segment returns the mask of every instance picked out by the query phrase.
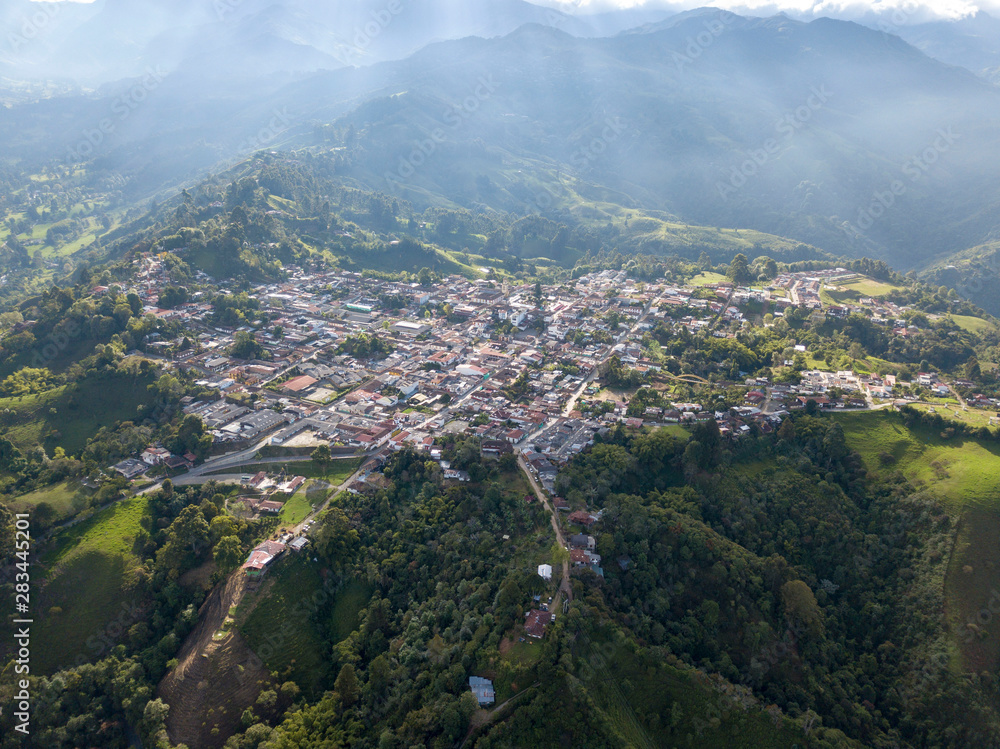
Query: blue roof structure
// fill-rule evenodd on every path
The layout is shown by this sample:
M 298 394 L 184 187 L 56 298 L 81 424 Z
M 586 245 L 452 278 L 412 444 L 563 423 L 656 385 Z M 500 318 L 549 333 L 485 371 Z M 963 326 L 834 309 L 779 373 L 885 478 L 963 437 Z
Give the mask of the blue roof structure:
M 469 685 L 475 697 L 480 705 L 486 705 L 493 704 L 495 700 L 495 693 L 492 681 L 480 677 L 472 676 L 469 679 Z

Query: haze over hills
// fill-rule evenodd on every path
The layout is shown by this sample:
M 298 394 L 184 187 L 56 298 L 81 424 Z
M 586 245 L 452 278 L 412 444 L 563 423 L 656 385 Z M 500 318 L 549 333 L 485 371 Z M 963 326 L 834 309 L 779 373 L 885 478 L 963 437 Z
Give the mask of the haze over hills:
M 279 72 L 311 71 L 365 65 L 389 59 L 401 59 L 433 42 L 470 36 L 491 37 L 506 34 L 526 23 L 552 25 L 579 36 L 613 33 L 651 16 L 663 16 L 663 11 L 603 14 L 585 20 L 519 0 L 437 0 L 430 2 L 367 0 L 348 3 L 316 3 L 309 0 L 219 0 L 213 3 L 200 0 L 98 0 L 94 4 L 15 2 L 3 12 L 4 27 L 20 32 L 23 26 L 25 43 L 12 44 L 0 71 L 9 76 L 70 78 L 90 86 L 140 74 L 148 67 L 244 77 Z
M 914 45 L 870 22 L 653 7 L 589 14 L 599 0 L 571 0 L 572 15 L 519 0 L 101 0 L 71 4 L 11 0 L 0 9 L 0 151 L 0 597 L 15 601 L 17 636 L 0 638 L 0 719 L 0 749 L 132 749 L 452 749 L 676 747 L 770 749 L 980 749 L 1000 746 L 1000 636 L 994 620 L 1000 544 L 1000 322 L 1000 183 L 1000 89 L 990 81 L 992 19 L 908 27 Z
M 370 188 L 390 190 L 419 203 L 442 200 L 512 211 L 537 210 L 535 191 L 548 191 L 557 205 L 561 178 L 579 179 L 612 192 L 614 202 L 659 211 L 689 223 L 752 228 L 797 239 L 836 253 L 877 254 L 908 269 L 935 255 L 977 245 L 990 236 L 997 193 L 991 179 L 1000 159 L 997 131 L 989 124 L 1000 120 L 1000 91 L 969 72 L 931 59 L 900 40 L 846 21 L 819 20 L 807 24 L 782 17 L 755 19 L 702 10 L 608 38 L 584 39 L 536 24 L 497 39 L 472 38 L 433 45 L 402 62 L 320 73 L 292 80 L 279 76 L 255 80 L 252 92 L 181 71 L 144 84 L 141 78 L 104 98 L 65 98 L 2 112 L 14 136 L 11 152 L 57 159 L 82 151 L 79 123 L 98 122 L 119 104 L 113 131 L 92 148 L 102 167 L 131 175 L 143 171 L 144 190 L 174 182 L 249 147 L 289 144 L 344 148 L 345 171 Z M 252 139 L 281 113 L 273 139 Z M 896 183 L 899 193 L 884 210 L 877 199 Z M 478 193 L 468 187 L 478 179 L 494 186 Z M 135 85 L 147 85 L 141 102 L 130 97 Z M 540 183 L 524 188 L 518 170 Z
M 631 210 L 680 224 L 751 229 L 801 242 L 834 254 L 879 257 L 902 269 L 916 269 L 994 238 L 998 189 L 992 177 L 1000 163 L 1000 90 L 957 63 L 979 70 L 990 64 L 988 44 L 946 65 L 890 34 L 850 22 L 821 19 L 806 23 L 786 17 L 749 18 L 708 8 L 664 18 L 654 9 L 574 17 L 524 2 L 433 3 L 423 7 L 372 2 L 314 7 L 305 0 L 272 3 L 256 0 L 218 4 L 102 1 L 79 9 L 60 4 L 45 32 L 25 47 L 19 61 L 34 60 L 36 73 L 51 65 L 104 84 L 95 92 L 29 101 L 0 109 L 9 165 L 89 163 L 90 173 L 120 182 L 126 200 L 169 197 L 179 187 L 261 148 L 335 149 L 345 177 L 367 189 L 388 191 L 419 206 L 450 205 L 520 214 L 539 212 L 583 222 L 602 223 Z M 942 57 L 968 35 L 984 40 L 994 20 L 982 13 L 971 20 L 906 27 L 917 42 Z M 666 254 L 678 248 L 644 235 L 644 250 Z M 126 69 L 132 77 L 109 81 Z
M 424 191 L 469 203 L 473 198 L 455 175 L 482 169 L 502 187 L 509 159 L 527 159 L 613 188 L 641 204 L 696 223 L 755 228 L 800 239 L 835 251 L 872 250 L 871 241 L 899 259 L 905 244 L 910 263 L 950 245 L 964 247 L 992 228 L 991 222 L 969 222 L 966 216 L 993 204 L 993 193 L 966 188 L 998 154 L 994 135 L 970 123 L 993 120 L 1000 112 L 996 90 L 965 71 L 941 65 L 899 41 L 888 46 L 880 34 L 849 23 L 822 21 L 804 24 L 780 17 L 762 20 L 710 14 L 692 16 L 613 39 L 587 41 L 542 28 L 525 28 L 505 39 L 429 49 L 410 60 L 396 88 L 407 93 L 361 109 L 338 124 L 353 127 L 366 156 L 354 164 L 368 169 L 370 185 L 384 184 L 409 193 Z M 932 237 L 923 222 L 942 210 L 925 202 L 946 187 L 969 207 L 958 237 L 954 223 Z M 904 178 L 908 186 L 884 221 L 847 233 L 877 192 Z M 449 104 L 461 101 L 481 76 L 496 81 L 496 89 L 456 128 L 445 122 Z M 414 144 L 437 126 L 445 131 L 438 153 L 419 169 L 408 168 Z M 465 166 L 447 156 L 451 142 L 480 143 L 482 156 L 496 166 Z M 297 88 L 297 97 L 322 100 L 335 79 L 317 77 Z M 942 151 L 928 156 L 942 166 L 926 165 L 915 180 L 902 171 L 937 140 Z M 700 31 L 710 41 L 703 49 L 689 44 Z M 446 67 L 451 56 L 462 57 L 451 78 Z M 433 82 L 425 82 L 427 69 L 437 70 Z
M 90 2 L 11 0 L 0 11 L 0 28 L 7 30 L 7 44 L 0 46 L 0 76 L 16 79 L 60 78 L 92 86 L 140 74 L 150 65 L 167 70 L 190 69 L 204 73 L 258 75 L 277 72 L 303 72 L 403 59 L 430 43 L 472 36 L 488 38 L 505 35 L 527 23 L 547 25 L 579 37 L 608 36 L 675 16 L 680 6 L 649 4 L 598 12 L 570 5 L 569 12 L 520 0 L 471 1 L 437 0 L 430 2 L 368 0 L 319 4 L 308 0 L 176 0 L 97 0 Z M 857 12 L 832 9 L 840 19 L 851 20 L 906 39 L 931 56 L 987 76 L 1000 62 L 996 39 L 999 22 L 984 11 L 954 19 L 930 20 L 926 8 L 907 6 L 901 9 Z M 810 20 L 805 12 L 791 10 L 792 17 Z
M 883 21 L 872 26 L 891 34 L 896 34 L 930 56 L 945 62 L 967 68 L 994 82 L 998 81 L 997 72 L 1000 67 L 1000 20 L 982 10 L 973 15 L 953 21 L 934 21 L 916 24 L 895 24 Z

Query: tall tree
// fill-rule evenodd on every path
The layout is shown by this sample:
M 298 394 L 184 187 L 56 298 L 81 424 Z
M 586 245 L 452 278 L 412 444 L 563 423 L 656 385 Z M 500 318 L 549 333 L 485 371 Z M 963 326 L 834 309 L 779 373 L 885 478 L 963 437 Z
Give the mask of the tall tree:
M 341 670 L 334 684 L 335 691 L 340 695 L 341 699 L 345 705 L 350 706 L 356 701 L 358 693 L 358 680 L 353 665 L 347 663 Z
M 728 269 L 727 277 L 735 284 L 741 286 L 749 284 L 752 280 L 752 276 L 746 255 L 739 253 L 733 259 Z

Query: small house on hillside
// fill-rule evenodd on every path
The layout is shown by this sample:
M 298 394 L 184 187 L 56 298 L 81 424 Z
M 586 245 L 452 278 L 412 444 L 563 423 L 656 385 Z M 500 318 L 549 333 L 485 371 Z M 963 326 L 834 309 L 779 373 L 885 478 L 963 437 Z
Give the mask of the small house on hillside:
M 258 510 L 263 513 L 274 514 L 280 513 L 283 508 L 283 503 L 270 500 L 264 500 L 258 503 Z
M 552 620 L 552 615 L 549 611 L 531 610 L 526 614 L 525 631 L 528 636 L 533 638 L 540 639 L 544 636 L 545 628 Z
M 166 460 L 171 457 L 171 453 L 163 447 L 148 447 L 140 456 L 143 462 L 150 466 L 156 466 L 161 464 Z
M 306 479 L 302 476 L 296 476 L 281 484 L 276 491 L 286 494 L 294 494 L 302 485 Z
M 263 542 L 252 550 L 242 568 L 247 577 L 254 578 L 259 578 L 263 576 L 270 565 L 283 554 L 286 548 L 285 544 L 268 540 Z
M 469 679 L 469 685 L 472 692 L 480 706 L 492 705 L 495 701 L 495 691 L 492 681 L 481 677 L 471 676 Z
M 597 521 L 597 517 L 587 512 L 578 510 L 571 513 L 568 518 L 570 522 L 582 525 L 586 527 L 592 526 Z

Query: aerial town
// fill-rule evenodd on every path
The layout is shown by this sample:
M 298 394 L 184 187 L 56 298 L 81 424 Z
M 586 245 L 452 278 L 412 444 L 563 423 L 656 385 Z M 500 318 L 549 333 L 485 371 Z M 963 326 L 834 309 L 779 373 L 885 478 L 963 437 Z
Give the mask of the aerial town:
M 619 423 L 628 430 L 714 421 L 725 438 L 775 431 L 789 410 L 807 408 L 876 409 L 917 400 L 908 383 L 894 377 L 806 367 L 807 346 L 800 345 L 774 365 L 798 373 L 794 380 L 775 382 L 740 371 L 734 380 L 722 371 L 703 376 L 671 373 L 649 334 L 656 329 L 734 339 L 743 328 L 776 324 L 790 308 L 842 317 L 857 311 L 899 335 L 907 335 L 906 308 L 872 296 L 847 305 L 823 302 L 820 292 L 859 278 L 843 268 L 779 275 L 765 286 L 742 288 L 723 280 L 683 286 L 638 282 L 623 272 L 605 271 L 584 276 L 569 285 L 549 286 L 450 277 L 424 283 L 388 281 L 351 272 L 293 270 L 287 282 L 261 288 L 252 301 L 268 320 L 266 327 L 218 325 L 212 292 L 199 292 L 171 309 L 158 308 L 159 294 L 171 281 L 159 256 L 142 256 L 134 290 L 156 318 L 177 321 L 188 334 L 175 340 L 154 340 L 147 349 L 167 367 L 191 373 L 211 398 L 185 398 L 184 412 L 200 417 L 213 438 L 213 456 L 197 468 L 195 455 L 174 455 L 157 444 L 111 467 L 131 480 L 160 465 L 158 476 L 222 474 L 268 445 L 289 448 L 328 445 L 333 456 L 365 456 L 365 466 L 342 488 L 355 493 L 377 485 L 386 454 L 410 447 L 440 462 L 445 479 L 466 482 L 470 474 L 453 468 L 442 456 L 440 435 L 465 433 L 478 437 L 484 459 L 516 458 L 566 528 L 571 565 L 604 573 L 589 529 L 600 517 L 557 496 L 557 470 Z M 238 477 L 251 496 L 240 498 L 249 514 L 277 513 L 305 479 L 260 471 Z M 253 551 L 244 569 L 257 575 L 287 547 L 299 552 L 307 543 L 308 523 Z M 991 401 L 963 400 L 954 388 L 972 383 L 942 382 L 934 372 L 918 372 L 914 384 L 933 396 L 956 396 L 962 405 L 996 406 Z M 614 368 L 659 393 L 653 406 L 606 382 Z M 525 633 L 540 639 L 554 613 L 543 602 L 528 614 Z M 694 400 L 714 389 L 738 393 L 739 401 L 724 407 Z M 233 349 L 240 335 L 252 342 L 252 357 L 237 356 Z M 541 565 L 537 574 L 551 580 L 552 566 Z M 199 282 L 212 289 L 214 281 L 200 273 Z
M 742 328 L 774 324 L 792 306 L 837 317 L 858 311 L 906 336 L 905 308 L 877 298 L 863 298 L 855 305 L 824 305 L 819 291 L 858 276 L 843 269 L 779 275 L 768 286 L 742 289 L 723 281 L 695 287 L 636 282 L 623 272 L 603 271 L 557 287 L 449 277 L 427 284 L 386 281 L 346 271 L 312 272 L 295 270 L 287 282 L 261 288 L 256 300 L 270 319 L 266 331 L 256 333 L 256 356 L 248 360 L 231 354 L 235 337 L 253 328 L 213 325 L 210 294 L 199 294 L 173 309 L 158 309 L 158 293 L 170 280 L 158 257 L 144 256 L 136 290 L 153 316 L 181 322 L 192 344 L 162 340 L 147 345 L 169 366 L 196 373 L 199 384 L 218 393 L 217 397 L 188 402 L 184 411 L 202 418 L 223 453 L 265 445 L 301 446 L 328 443 L 333 447 L 366 453 L 409 446 L 435 455 L 435 437 L 445 431 L 466 431 L 481 438 L 484 455 L 520 454 L 550 492 L 557 468 L 593 442 L 594 434 L 621 422 L 628 428 L 717 420 L 722 434 L 736 437 L 754 428 L 771 431 L 789 409 L 804 408 L 810 399 L 820 408 L 861 409 L 893 405 L 896 390 L 910 387 L 893 376 L 804 368 L 804 360 L 786 359 L 778 363 L 798 371 L 797 383 L 768 382 L 763 378 L 704 377 L 671 373 L 651 351 L 648 334 L 658 325 L 672 332 L 708 331 L 716 338 L 734 338 Z M 683 386 L 690 393 L 700 386 L 737 387 L 744 401 L 720 412 L 700 403 L 668 399 L 637 414 L 627 397 L 601 385 L 612 363 L 645 378 Z M 941 382 L 934 372 L 919 372 L 915 383 L 942 397 L 964 382 Z M 128 465 L 169 463 L 170 467 L 189 467 L 190 457 L 161 455 L 153 448 Z M 806 346 L 795 346 L 794 356 L 806 355 Z

